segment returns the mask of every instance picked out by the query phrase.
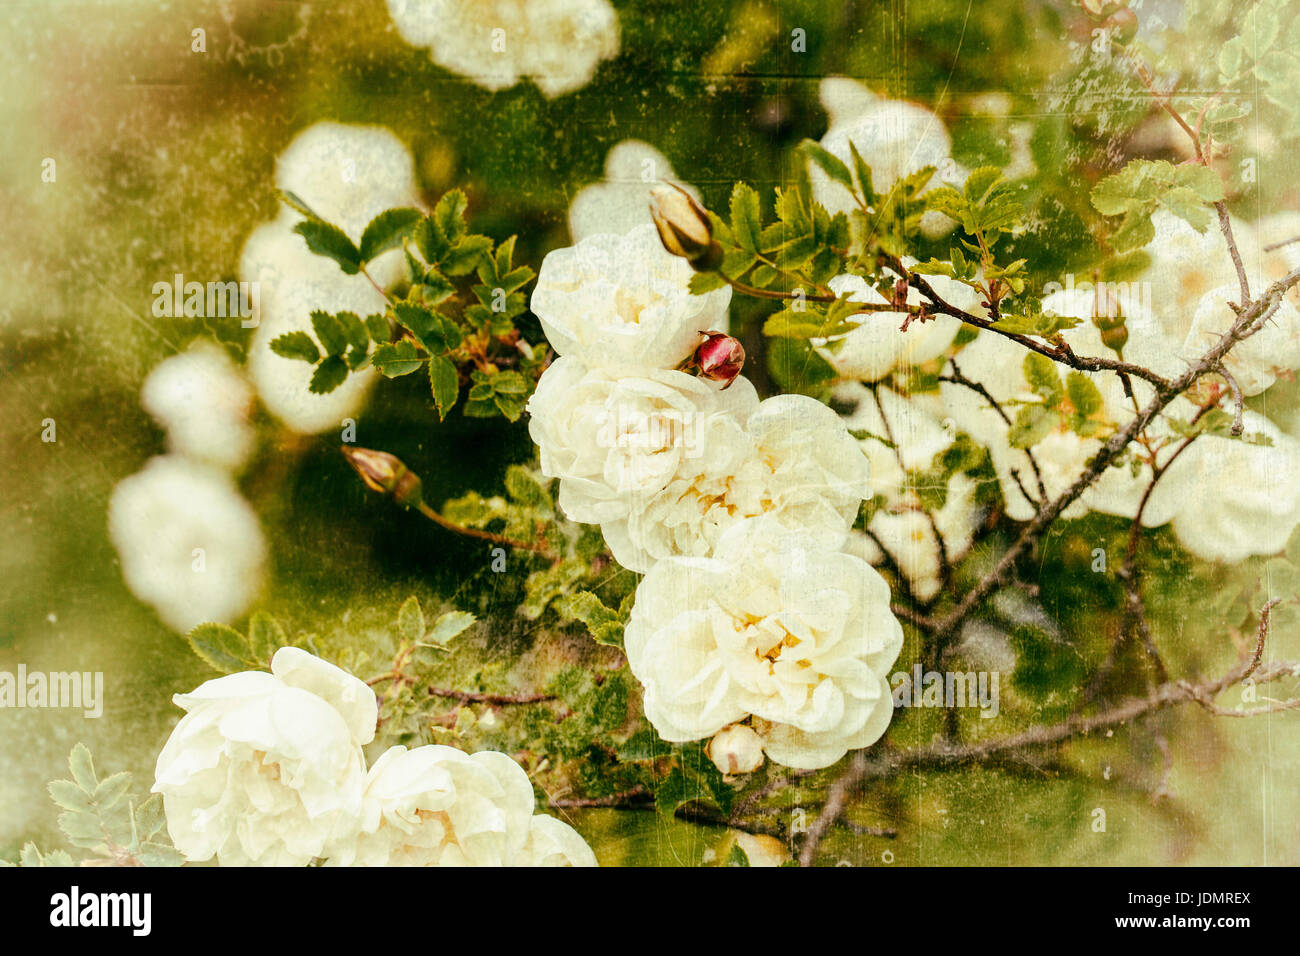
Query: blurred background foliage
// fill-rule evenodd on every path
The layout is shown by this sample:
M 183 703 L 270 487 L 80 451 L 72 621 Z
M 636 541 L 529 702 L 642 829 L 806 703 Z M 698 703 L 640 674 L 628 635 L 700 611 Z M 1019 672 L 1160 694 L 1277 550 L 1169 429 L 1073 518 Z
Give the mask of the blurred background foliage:
M 607 149 L 630 136 L 655 144 L 712 208 L 722 208 L 737 178 L 769 190 L 803 175 L 790 147 L 827 129 L 817 87 L 824 74 L 855 76 L 883 95 L 924 101 L 944 117 L 963 165 L 1013 162 L 1013 125 L 1028 123 L 1036 175 L 1026 199 L 1039 226 L 1016 241 L 1038 281 L 1059 280 L 1091 254 L 1087 187 L 1131 156 L 1179 159 L 1169 126 L 1124 74 L 1086 55 L 1091 26 L 1069 1 L 867 0 L 618 0 L 622 51 L 581 91 L 547 100 L 529 82 L 492 94 L 439 67 L 396 35 L 383 0 L 102 0 L 20 0 L 6 4 L 0 46 L 0 179 L 7 225 L 0 237 L 0 434 L 0 513 L 5 533 L 0 549 L 0 670 L 104 670 L 108 695 L 102 720 L 60 711 L 0 711 L 0 856 L 12 858 L 24 839 L 58 842 L 44 782 L 59 775 L 71 744 L 84 739 L 106 770 L 129 769 L 150 780 L 154 757 L 179 714 L 168 698 L 214 675 L 124 585 L 105 527 L 111 488 L 163 448 L 163 434 L 139 407 L 139 383 L 160 359 L 215 331 L 238 356 L 245 332 L 151 315 L 152 285 L 177 273 L 203 281 L 235 278 L 241 245 L 254 226 L 275 216 L 274 159 L 298 132 L 320 119 L 385 124 L 412 149 L 426 203 L 455 185 L 467 191 L 473 228 L 501 239 L 519 233 L 516 261 L 537 265 L 548 250 L 569 243 L 565 213 L 575 191 L 600 177 Z M 1287 715 L 1230 722 L 1185 708 L 1069 747 L 1051 764 L 908 773 L 872 785 L 848 814 L 853 824 L 898 830 L 893 838 L 838 829 L 823 843 L 827 860 L 936 864 L 1300 863 L 1300 745 Z M 455 537 L 368 494 L 338 453 L 334 436 L 295 438 L 264 417 L 261 449 L 242 481 L 271 542 L 270 574 L 259 607 L 337 647 L 389 626 L 403 598 L 415 593 L 429 610 L 463 607 L 483 620 L 439 668 L 449 687 L 539 688 L 573 667 L 609 667 L 618 655 L 592 644 L 580 627 L 553 629 L 519 617 L 522 563 L 493 575 L 483 543 Z M 1004 734 L 1068 713 L 1083 678 L 1106 655 L 1123 600 L 1115 576 L 1091 571 L 1095 547 L 1119 562 L 1128 525 L 1098 516 L 1058 525 L 1040 548 L 1035 580 L 991 603 L 960 647 L 971 667 L 1006 670 L 998 719 L 961 715 L 968 734 Z M 1197 563 L 1159 530 L 1148 539 L 1147 597 L 1158 642 L 1174 674 L 1219 673 L 1232 663 L 1249 608 L 1296 591 L 1287 569 L 1259 559 L 1231 569 Z M 438 426 L 427 391 L 411 378 L 382 382 L 359 421 L 358 444 L 391 450 L 421 475 L 432 503 L 470 491 L 501 493 L 505 468 L 533 456 L 525 426 L 453 416 Z M 721 829 L 640 810 L 567 811 L 603 863 L 703 863 L 725 851 Z M 1202 84 L 1237 15 L 1228 2 L 1147 2 L 1141 16 L 1161 74 Z M 1242 124 L 1243 145 L 1259 160 L 1255 182 L 1233 179 L 1232 209 L 1245 218 L 1300 205 L 1296 156 L 1266 103 Z M 778 826 L 787 832 L 801 806 L 812 816 L 832 769 L 779 794 Z M 939 711 L 900 711 L 887 739 L 898 745 L 925 744 L 941 725 Z M 1295 387 L 1285 382 L 1253 401 L 1284 427 L 1295 430 Z M 462 746 L 507 746 L 536 719 L 520 717 L 510 731 L 463 727 Z M 1271 656 L 1300 655 L 1296 614 L 1278 610 Z M 961 566 L 962 578 L 973 581 L 1011 531 L 997 527 Z M 756 357 L 763 305 L 737 301 L 732 314 Z M 42 419 L 58 421 L 58 443 L 39 441 Z M 57 183 L 41 183 L 43 158 L 56 158 Z M 205 28 L 207 53 L 191 53 L 191 30 Z M 917 655 L 913 634 L 896 669 L 907 670 Z M 806 53 L 790 49 L 793 29 L 806 30 Z M 1095 807 L 1107 810 L 1107 832 L 1092 831 Z M 769 390 L 758 359 L 746 371 Z M 576 790 L 599 793 L 599 773 Z

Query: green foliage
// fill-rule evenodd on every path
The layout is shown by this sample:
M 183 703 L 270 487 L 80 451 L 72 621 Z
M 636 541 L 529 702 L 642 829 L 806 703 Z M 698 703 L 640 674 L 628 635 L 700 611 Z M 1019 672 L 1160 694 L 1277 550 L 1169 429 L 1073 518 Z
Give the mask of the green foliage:
M 279 648 L 287 646 L 301 646 L 302 640 L 289 637 L 277 620 L 263 612 L 257 612 L 250 618 L 248 634 L 243 634 L 228 625 L 216 623 L 203 623 L 192 629 L 185 638 L 192 652 L 211 667 L 225 674 L 248 670 L 264 670 L 269 668 L 271 658 Z
M 383 211 L 366 226 L 359 248 L 338 228 L 319 219 L 298 197 L 283 192 L 280 199 L 307 218 L 295 226 L 313 252 L 332 258 L 348 274 L 360 272 L 377 257 L 401 247 L 409 273 L 403 297 L 388 289 L 386 313 L 361 319 L 351 313 L 312 312 L 314 338 L 300 331 L 275 338 L 270 347 L 283 357 L 317 363 L 309 385 L 312 393 L 327 394 L 340 386 L 351 373 L 373 365 L 386 379 L 408 375 L 427 365 L 430 398 L 441 420 L 458 404 L 462 384 L 469 381 L 472 393 L 465 406 L 466 416 L 519 419 L 545 362 L 522 337 L 515 321 L 528 311 L 523 289 L 536 275 L 529 266 L 513 266 L 515 236 L 497 245 L 491 237 L 468 232 L 466 194 L 451 189 L 438 202 L 429 216 L 407 206 Z
M 1211 220 L 1208 205 L 1224 199 L 1222 182 L 1212 170 L 1200 165 L 1173 165 L 1169 161 L 1132 160 L 1121 170 L 1098 183 L 1091 191 L 1091 204 L 1103 215 L 1124 217 L 1109 241 L 1114 251 L 1123 252 L 1145 246 L 1155 235 L 1150 216 L 1161 207 L 1185 221 L 1203 233 Z
M 161 794 L 154 794 L 142 800 L 133 792 L 133 774 L 124 771 L 101 778 L 96 771 L 90 751 L 79 742 L 73 748 L 67 760 L 71 778 L 52 780 L 47 787 L 51 799 L 61 810 L 57 823 L 71 845 L 89 852 L 79 865 L 152 866 L 180 866 L 184 859 L 167 841 Z M 59 850 L 43 853 L 33 844 L 27 843 L 20 852 L 19 865 L 24 867 L 63 866 L 76 865 L 68 852 Z

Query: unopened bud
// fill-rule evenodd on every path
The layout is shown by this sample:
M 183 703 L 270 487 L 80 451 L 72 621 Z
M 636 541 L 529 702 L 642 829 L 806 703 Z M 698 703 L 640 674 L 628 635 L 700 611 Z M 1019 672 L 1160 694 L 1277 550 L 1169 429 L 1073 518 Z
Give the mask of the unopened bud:
M 379 493 L 388 495 L 405 507 L 418 506 L 422 501 L 421 479 L 409 470 L 401 460 L 388 453 L 369 449 L 344 446 L 341 450 L 348 461 L 369 488 Z
M 738 339 L 718 331 L 704 331 L 705 339 L 696 350 L 692 363 L 698 370 L 700 377 L 710 380 L 725 382 L 723 390 L 729 387 L 740 374 L 745 363 L 745 350 Z
M 685 190 L 674 184 L 656 186 L 651 192 L 650 211 L 664 248 L 673 255 L 685 258 L 698 271 L 713 271 L 721 265 L 723 252 L 719 244 L 713 240 L 713 227 L 706 210 Z
M 720 772 L 726 775 L 744 774 L 755 771 L 762 765 L 764 758 L 761 738 L 751 727 L 741 724 L 734 724 L 718 732 L 712 739 L 706 748 L 708 755 Z

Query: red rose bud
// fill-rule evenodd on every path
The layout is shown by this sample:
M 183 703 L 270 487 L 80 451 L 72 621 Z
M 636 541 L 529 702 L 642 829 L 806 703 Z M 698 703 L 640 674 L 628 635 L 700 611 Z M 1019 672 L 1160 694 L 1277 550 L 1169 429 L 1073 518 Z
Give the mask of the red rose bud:
M 369 488 L 378 493 L 388 495 L 405 507 L 418 506 L 422 501 L 421 479 L 409 470 L 399 459 L 388 453 L 369 449 L 344 446 L 341 450 L 347 460 Z
M 713 271 L 722 264 L 722 248 L 713 238 L 713 227 L 706 210 L 688 192 L 674 184 L 656 186 L 651 192 L 650 213 L 664 248 L 673 255 L 685 258 L 698 271 Z
M 693 363 L 703 378 L 715 381 L 725 381 L 724 390 L 739 376 L 744 366 L 745 354 L 743 346 L 737 339 L 719 331 L 709 331 L 700 333 L 706 336 L 705 340 L 697 349 L 694 356 Z

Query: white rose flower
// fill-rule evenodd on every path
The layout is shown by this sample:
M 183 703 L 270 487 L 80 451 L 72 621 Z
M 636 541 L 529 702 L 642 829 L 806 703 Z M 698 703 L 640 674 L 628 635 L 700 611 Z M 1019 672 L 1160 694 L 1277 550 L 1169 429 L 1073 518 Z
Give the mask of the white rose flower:
M 958 561 L 969 551 L 981 516 L 974 503 L 975 481 L 967 475 L 958 472 L 948 480 L 944 505 L 933 513 L 933 524 L 917 498 L 910 496 L 876 511 L 868 524 L 869 534 L 854 530 L 848 549 L 875 566 L 889 560 L 906 579 L 912 594 L 923 603 L 937 597 L 942 585 L 943 556 L 945 552 L 950 563 Z M 943 551 L 935 535 L 936 527 L 943 543 Z
M 946 352 L 963 323 L 951 316 L 937 315 L 925 321 L 912 320 L 905 332 L 900 329 L 908 317 L 905 313 L 873 312 L 856 315 L 857 328 L 829 343 L 824 340 L 815 340 L 818 351 L 842 377 L 876 382 L 896 369 L 902 369 L 934 360 Z M 928 276 L 927 280 L 938 294 L 953 306 L 977 315 L 987 315 L 987 310 L 980 305 L 979 295 L 970 287 L 943 276 Z M 845 274 L 829 280 L 828 286 L 836 295 L 847 295 L 854 302 L 866 304 L 887 304 L 887 300 L 860 276 Z M 915 289 L 909 289 L 909 304 L 918 305 L 924 300 Z
M 670 162 L 659 150 L 647 143 L 632 138 L 616 143 L 608 152 L 604 166 L 604 181 L 581 188 L 571 201 L 568 212 L 570 234 L 576 242 L 598 234 L 624 234 L 651 221 L 649 207 L 652 188 L 662 181 L 676 181 L 677 177 Z M 679 184 L 698 201 L 700 197 L 698 191 L 690 185 Z
M 699 296 L 690 294 L 688 285 L 694 272 L 686 260 L 665 251 L 653 224 L 648 222 L 623 235 L 599 234 L 587 237 L 574 246 L 553 250 L 544 258 L 530 303 L 552 347 L 560 355 L 578 360 L 590 368 L 619 368 L 629 372 L 648 368 L 673 369 L 690 357 L 702 340 L 701 331 L 726 331 L 731 290 L 728 286 Z
M 374 738 L 377 715 L 375 695 L 364 683 L 340 669 L 297 648 L 285 647 L 274 653 L 270 673 L 242 672 L 208 681 L 189 694 L 174 696 L 174 702 L 187 711 L 159 754 L 153 791 L 162 793 L 169 833 L 177 849 L 192 863 L 216 858 L 221 865 L 300 866 L 323 854 L 326 844 L 357 828 L 366 776 L 362 746 Z
M 109 535 L 119 556 L 125 584 L 137 598 L 154 607 L 162 621 L 176 631 L 185 632 L 204 621 L 229 622 L 244 613 L 255 598 L 262 579 L 266 548 L 257 516 L 225 472 L 172 454 L 151 459 L 140 472 L 120 481 L 114 489 L 108 507 Z
M 254 394 L 249 384 L 224 351 L 214 345 L 200 342 L 181 353 L 166 359 L 152 370 L 142 386 L 141 404 L 167 431 L 170 451 L 230 470 L 237 470 L 247 461 L 255 442 L 255 433 L 248 420 Z
M 525 771 L 507 755 L 489 750 L 471 755 L 448 746 L 432 745 L 410 749 L 393 746 L 378 759 L 367 775 L 359 830 L 325 849 L 331 865 L 395 866 L 596 866 L 594 855 L 580 835 L 566 824 L 547 815 L 534 815 L 534 791 Z
M 602 523 L 602 533 L 616 561 L 633 571 L 646 572 L 659 560 L 672 555 L 708 556 L 726 530 L 748 518 L 767 514 L 790 530 L 797 530 L 830 550 L 839 547 L 870 490 L 868 462 L 837 415 L 820 401 L 801 395 L 777 395 L 762 402 L 748 419 L 746 433 L 732 428 L 715 428 L 702 435 L 703 456 L 681 460 L 669 482 L 656 495 L 634 495 L 625 517 Z
M 740 377 L 727 390 L 683 372 L 651 369 L 633 377 L 601 369 L 589 369 L 567 356 L 555 361 L 543 374 L 529 403 L 531 437 L 540 449 L 541 470 L 546 476 L 561 478 L 559 505 L 569 519 L 596 524 L 626 517 L 631 499 L 646 499 L 664 488 L 685 462 L 733 442 L 758 401 L 752 385 Z
M 1149 293 L 1151 306 L 1168 337 L 1178 343 L 1185 341 L 1198 305 L 1204 296 L 1216 288 L 1231 284 L 1238 288 L 1234 301 L 1240 297 L 1237 274 L 1218 224 L 1213 222 L 1202 234 L 1182 219 L 1162 210 L 1151 216 L 1156 235 L 1145 248 L 1152 260 L 1139 281 L 1145 284 L 1144 293 Z M 1235 240 L 1249 272 L 1257 269 L 1262 255 L 1252 227 L 1234 218 L 1231 223 Z
M 340 427 L 343 419 L 356 416 L 377 376 L 373 368 L 351 373 L 343 384 L 326 395 L 311 394 L 308 388 L 314 369 L 306 362 L 283 358 L 270 350 L 269 342 L 288 332 L 301 331 L 312 336 L 311 311 L 350 311 L 361 317 L 384 310 L 385 299 L 363 275 L 346 275 L 331 259 L 310 252 L 302 237 L 291 231 L 303 217 L 285 207 L 274 221 L 258 226 L 245 243 L 240 262 L 240 280 L 256 283 L 259 293 L 254 319 L 258 323 L 248 354 L 248 372 L 268 410 L 294 431 L 310 434 Z M 418 203 L 413 161 L 407 148 L 386 128 L 322 122 L 304 131 L 286 148 L 277 165 L 276 185 L 299 196 L 319 215 L 343 229 L 356 242 L 371 219 L 388 208 Z M 370 264 L 367 271 L 383 286 L 398 279 L 404 268 L 401 252 L 393 249 Z
M 885 675 L 902 648 L 902 629 L 889 610 L 889 586 L 867 562 L 843 552 L 804 547 L 807 538 L 762 518 L 736 525 L 719 542 L 713 558 L 671 557 L 657 563 L 642 581 L 624 639 L 630 668 L 643 685 L 645 714 L 663 739 L 675 742 L 703 739 L 749 717 L 769 759 L 788 766 L 810 770 L 832 765 L 849 750 L 869 746 L 882 735 L 892 717 L 892 699 Z
M 964 182 L 967 171 L 951 159 L 951 139 L 940 117 L 920 105 L 879 97 L 859 82 L 839 77 L 829 77 L 822 80 L 820 97 L 832 123 L 821 141 L 821 146 L 852 168 L 851 141 L 871 170 L 873 191 L 883 195 L 898 180 L 927 166 L 938 168 L 929 188 L 943 181 Z M 815 163 L 808 162 L 808 171 L 813 197 L 832 213 L 848 212 L 855 207 L 847 189 L 830 179 Z M 952 219 L 930 210 L 921 218 L 922 231 L 931 238 L 944 234 L 954 226 Z
M 1234 345 L 1222 362 L 1236 380 L 1245 396 L 1256 395 L 1271 386 L 1282 373 L 1300 367 L 1300 312 L 1284 297 L 1270 319 L 1260 330 Z M 1239 285 L 1219 287 L 1204 296 L 1197 306 L 1185 346 L 1189 358 L 1196 358 L 1208 351 L 1238 319 L 1227 302 L 1240 300 Z
M 1288 242 L 1300 235 L 1300 212 L 1285 211 L 1261 218 L 1254 226 L 1261 257 L 1256 273 L 1252 278 L 1252 292 L 1257 294 L 1300 267 L 1300 242 Z M 1300 285 L 1295 285 L 1287 292 L 1286 298 L 1295 308 L 1300 308 Z M 1262 249 L 1278 244 L 1276 249 L 1266 252 Z
M 1271 555 L 1281 551 L 1300 522 L 1300 441 L 1284 433 L 1264 416 L 1247 410 L 1243 417 L 1246 438 L 1257 436 L 1272 442 L 1268 445 L 1211 435 L 1201 435 L 1170 468 L 1167 478 L 1175 480 L 1181 489 L 1180 505 L 1171 526 L 1185 549 L 1204 559 L 1234 564 L 1254 555 Z
M 431 60 L 491 91 L 512 87 L 524 77 L 531 78 L 547 98 L 582 88 L 593 78 L 600 61 L 618 56 L 619 32 L 617 14 L 608 0 L 387 0 L 389 11 L 403 40 L 416 47 L 429 47 Z
M 1037 511 L 1036 501 L 1059 497 L 1082 475 L 1111 432 L 1137 414 L 1134 400 L 1125 396 L 1121 382 L 1111 373 L 1084 373 L 1101 393 L 1103 425 L 1097 434 L 1085 437 L 1072 430 L 1064 418 L 1028 450 L 1010 445 L 1008 419 L 1014 420 L 1021 406 L 1041 401 L 1024 377 L 1025 348 L 1004 337 L 984 332 L 958 352 L 952 362 L 966 378 L 983 385 L 1001 409 L 967 386 L 945 382 L 940 386 L 945 408 L 959 428 L 988 449 L 1001 486 L 1008 516 L 1017 521 L 1029 521 Z M 1151 477 L 1150 465 L 1140 464 L 1136 474 L 1127 465 L 1111 467 L 1062 513 L 1066 519 L 1077 518 L 1092 509 L 1133 519 Z M 1143 524 L 1154 527 L 1170 520 L 1180 498 L 1181 482 L 1171 473 L 1162 478 L 1143 511 Z M 1172 433 L 1161 416 L 1145 432 L 1163 446 L 1159 454 L 1162 463 L 1172 455 L 1178 442 L 1165 441 Z M 1104 354 L 1083 346 L 1097 331 L 1088 323 L 1064 333 L 1079 355 Z M 1172 403 L 1167 412 L 1188 421 L 1195 410 L 1183 399 Z M 1132 351 L 1140 353 L 1143 323 L 1130 316 Z M 1135 397 L 1141 402 L 1149 387 L 1134 378 Z M 1069 370 L 1056 368 L 1063 384 Z

